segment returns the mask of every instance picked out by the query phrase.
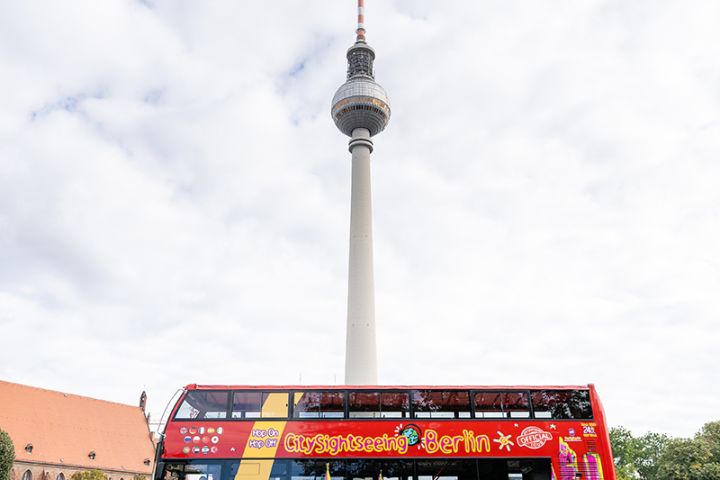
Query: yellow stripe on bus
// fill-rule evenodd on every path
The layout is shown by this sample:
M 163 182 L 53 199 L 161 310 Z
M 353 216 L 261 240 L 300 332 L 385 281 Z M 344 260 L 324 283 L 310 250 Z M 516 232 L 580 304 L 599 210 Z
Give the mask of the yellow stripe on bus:
M 287 421 L 256 421 L 253 425 L 234 480 L 269 480 L 275 458 Z M 262 407 L 262 417 L 268 418 L 277 417 L 287 417 L 288 412 L 287 393 L 270 393 L 266 398 Z M 249 459 L 259 459 L 254 461 Z

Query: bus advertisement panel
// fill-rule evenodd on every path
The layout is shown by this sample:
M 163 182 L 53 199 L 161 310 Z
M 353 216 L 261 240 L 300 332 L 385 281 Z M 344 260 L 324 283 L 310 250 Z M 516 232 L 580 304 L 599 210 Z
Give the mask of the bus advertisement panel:
M 212 462 L 233 459 L 248 462 L 252 460 L 274 460 L 264 468 L 247 467 L 259 474 L 248 477 L 246 469 L 226 464 L 226 470 L 235 472 L 230 479 L 226 471 L 221 480 L 309 480 L 308 468 L 332 467 L 335 471 L 330 480 L 356 479 L 352 472 L 373 462 L 409 461 L 408 480 L 422 480 L 419 470 L 437 468 L 424 460 L 447 460 L 458 461 L 471 462 L 478 478 L 615 480 L 603 412 L 593 388 L 535 388 L 526 390 L 469 388 L 452 390 L 448 387 L 376 387 L 354 391 L 336 387 L 289 387 L 284 391 L 270 390 L 283 387 L 235 387 L 219 388 L 190 386 L 174 409 L 159 450 L 158 467 L 174 474 L 169 477 L 158 471 L 158 480 L 189 480 L 178 476 L 176 466 L 189 461 Z M 444 480 L 461 480 L 456 476 L 439 475 Z M 278 473 L 281 465 L 289 469 L 285 475 Z M 293 475 L 292 468 L 306 472 Z

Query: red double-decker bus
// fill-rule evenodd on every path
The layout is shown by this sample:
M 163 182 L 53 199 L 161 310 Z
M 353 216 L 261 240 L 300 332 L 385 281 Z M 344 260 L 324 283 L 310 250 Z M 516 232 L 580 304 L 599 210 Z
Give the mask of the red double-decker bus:
M 171 411 L 158 448 L 155 480 L 549 480 L 615 480 L 613 460 L 602 407 L 593 385 L 533 387 L 415 386 L 382 387 L 377 386 L 203 386 L 193 384 L 186 387 Z

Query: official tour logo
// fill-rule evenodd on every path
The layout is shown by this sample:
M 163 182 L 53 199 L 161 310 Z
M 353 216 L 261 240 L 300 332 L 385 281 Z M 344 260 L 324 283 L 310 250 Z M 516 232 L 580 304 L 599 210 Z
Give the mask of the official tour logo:
M 543 430 L 538 427 L 532 426 L 524 429 L 516 439 L 519 446 L 535 450 L 543 447 L 546 442 L 552 440 L 553 437 L 551 433 Z

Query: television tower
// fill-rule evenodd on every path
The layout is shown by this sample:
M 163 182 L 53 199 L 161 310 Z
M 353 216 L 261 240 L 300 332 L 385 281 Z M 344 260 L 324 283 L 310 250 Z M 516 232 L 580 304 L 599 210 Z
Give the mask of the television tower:
M 337 90 L 332 101 L 331 115 L 339 130 L 350 137 L 349 148 L 352 158 L 351 214 L 346 342 L 345 383 L 351 385 L 372 385 L 378 383 L 375 320 L 372 227 L 372 212 L 370 170 L 370 155 L 373 150 L 372 138 L 386 127 L 391 113 L 389 101 L 384 89 L 374 80 L 373 65 L 376 52 L 366 43 L 364 23 L 364 0 L 358 0 L 358 24 L 356 32 L 356 42 L 347 51 L 347 81 Z

